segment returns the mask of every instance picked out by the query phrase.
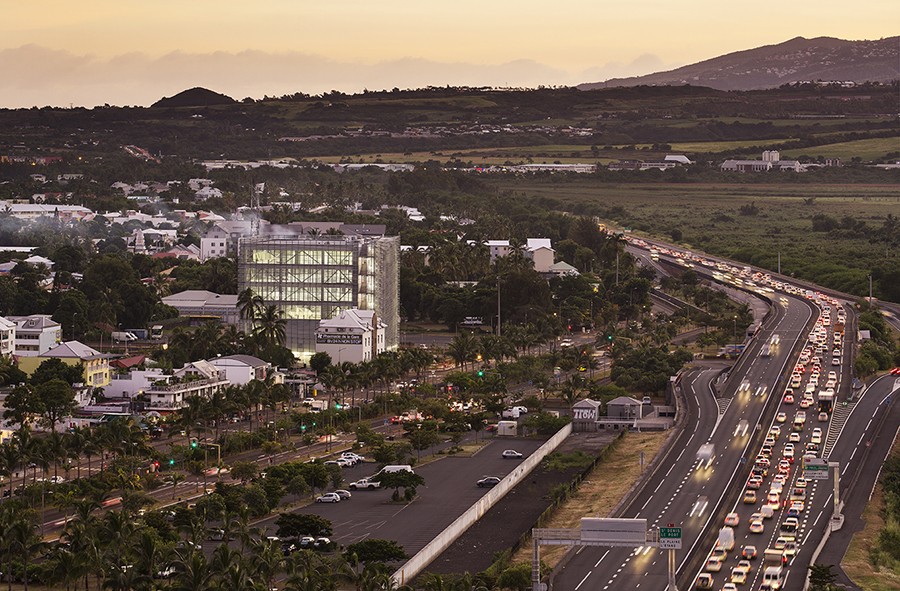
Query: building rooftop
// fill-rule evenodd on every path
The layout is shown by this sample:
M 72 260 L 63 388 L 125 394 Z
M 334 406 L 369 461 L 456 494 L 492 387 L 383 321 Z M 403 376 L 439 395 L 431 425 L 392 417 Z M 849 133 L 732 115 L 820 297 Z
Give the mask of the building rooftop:
M 76 359 L 87 360 L 103 358 L 107 356 L 94 349 L 78 341 L 68 341 L 59 344 L 45 353 L 40 357 Z
M 200 307 L 209 305 L 228 306 L 236 306 L 238 297 L 236 294 L 218 294 L 205 290 L 187 290 L 162 298 L 163 303 L 173 307 Z

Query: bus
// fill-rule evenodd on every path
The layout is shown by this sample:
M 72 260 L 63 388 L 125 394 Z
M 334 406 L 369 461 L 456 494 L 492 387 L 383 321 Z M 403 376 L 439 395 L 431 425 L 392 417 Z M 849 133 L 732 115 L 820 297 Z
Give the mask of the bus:
M 818 404 L 820 412 L 825 412 L 830 414 L 833 410 L 834 402 L 834 394 L 829 392 L 823 391 L 818 391 Z
M 150 339 L 157 340 L 162 338 L 163 330 L 163 325 L 153 325 L 150 330 Z

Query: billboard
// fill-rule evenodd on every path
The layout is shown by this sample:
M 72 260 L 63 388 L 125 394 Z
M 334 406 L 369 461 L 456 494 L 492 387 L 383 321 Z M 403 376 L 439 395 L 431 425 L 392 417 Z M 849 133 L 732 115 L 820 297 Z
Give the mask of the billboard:
M 581 541 L 586 542 L 605 542 L 611 545 L 644 545 L 647 540 L 647 519 L 593 518 L 581 518 Z
M 333 344 L 338 345 L 362 345 L 362 334 L 330 333 L 316 333 L 316 344 L 322 344 L 329 345 Z

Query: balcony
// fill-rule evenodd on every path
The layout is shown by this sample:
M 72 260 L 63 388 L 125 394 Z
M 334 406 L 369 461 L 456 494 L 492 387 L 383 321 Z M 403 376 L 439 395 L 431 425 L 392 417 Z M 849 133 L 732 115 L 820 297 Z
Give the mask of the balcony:
M 226 380 L 212 379 L 201 379 L 165 385 L 153 385 L 145 392 L 150 395 L 157 394 L 167 394 L 181 392 L 186 392 L 192 390 L 200 389 L 209 386 L 224 385 L 228 382 Z

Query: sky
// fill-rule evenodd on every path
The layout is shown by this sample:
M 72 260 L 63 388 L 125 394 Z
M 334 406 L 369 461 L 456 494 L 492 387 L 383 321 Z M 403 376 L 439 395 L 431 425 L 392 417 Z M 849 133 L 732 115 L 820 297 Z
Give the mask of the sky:
M 143 0 L 53 0 L 27 1 L 0 0 L 0 107 L 128 105 L 147 105 L 188 88 L 202 86 L 235 98 L 273 96 L 300 92 L 316 94 L 334 89 L 345 92 L 452 85 L 527 87 L 576 84 L 666 70 L 731 52 L 803 37 L 831 36 L 846 39 L 876 39 L 898 34 L 900 3 L 895 0 L 801 0 L 771 5 L 723 0 L 642 0 L 638 3 L 619 0 L 442 0 Z

